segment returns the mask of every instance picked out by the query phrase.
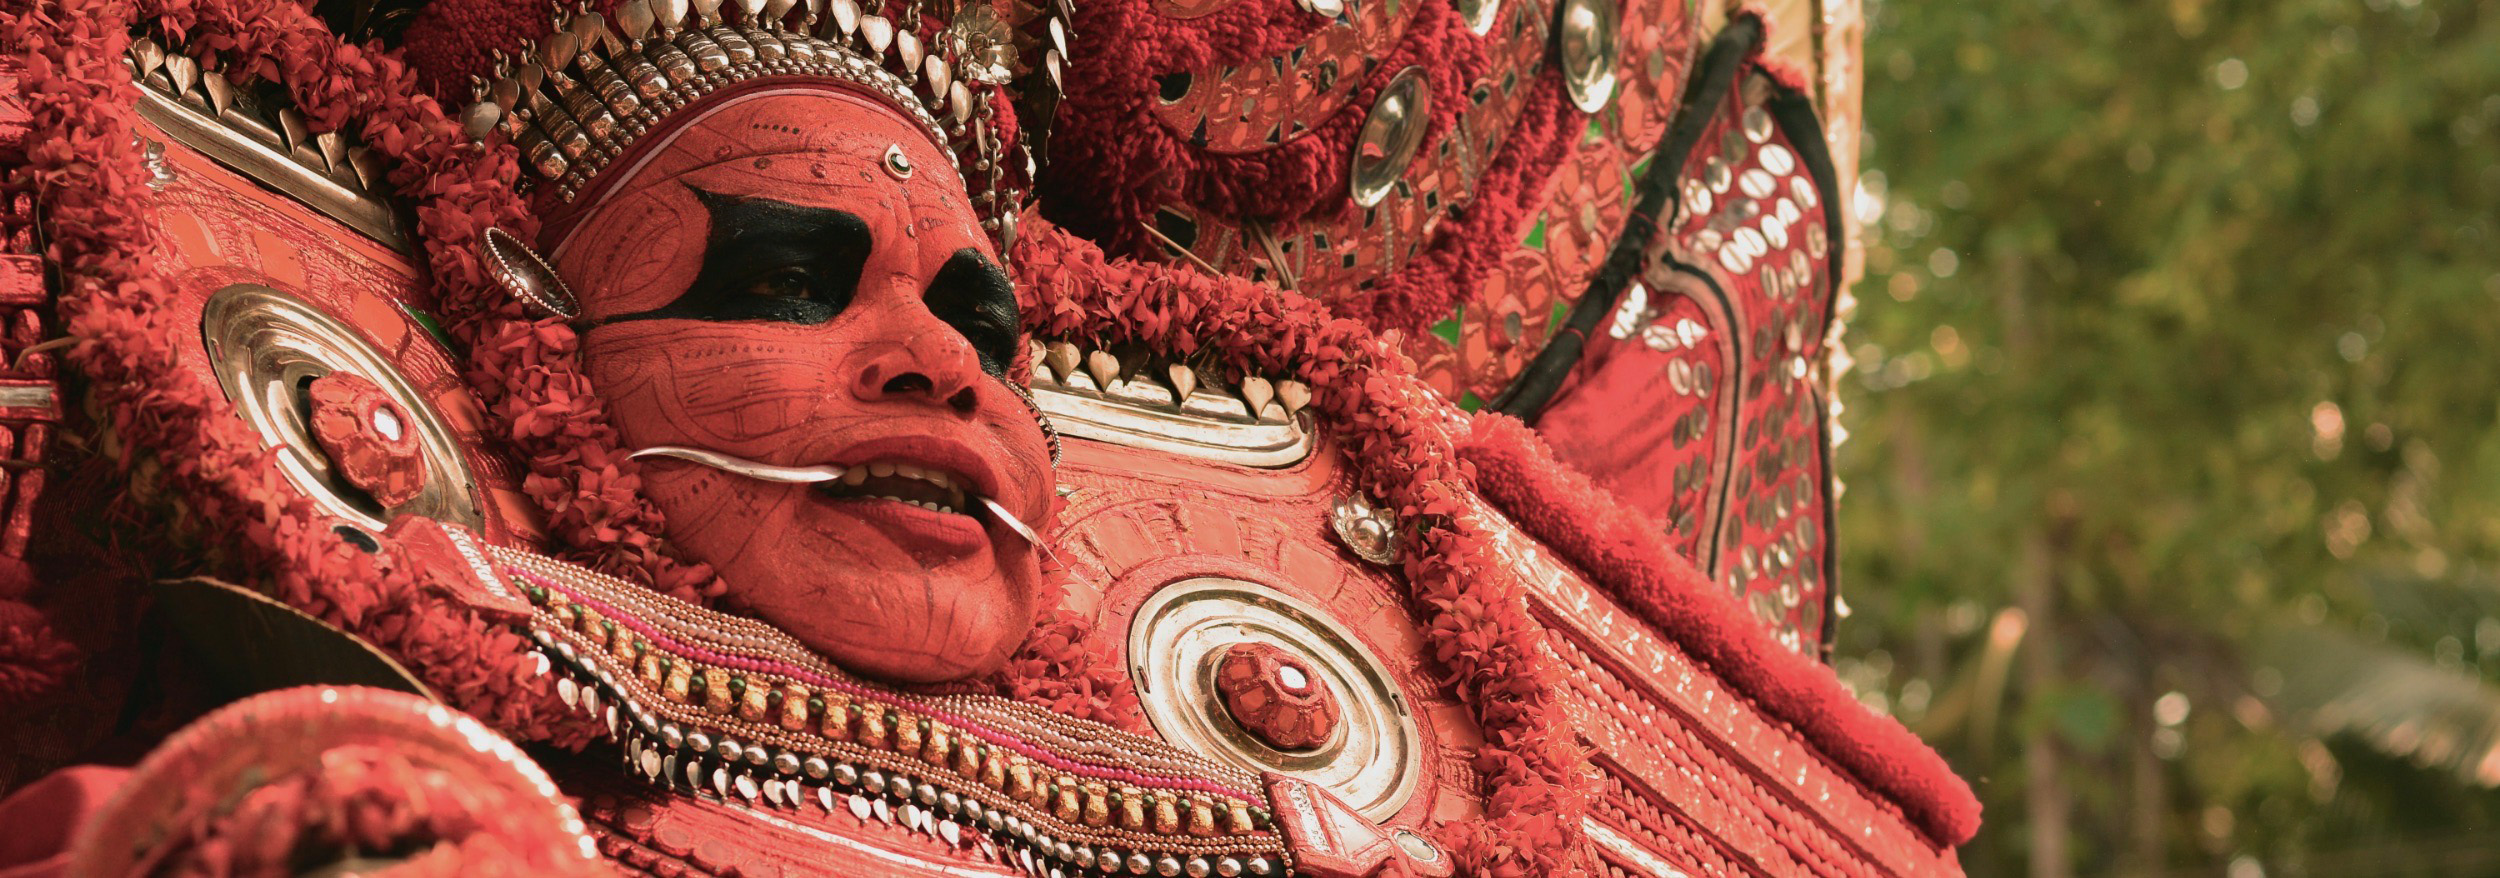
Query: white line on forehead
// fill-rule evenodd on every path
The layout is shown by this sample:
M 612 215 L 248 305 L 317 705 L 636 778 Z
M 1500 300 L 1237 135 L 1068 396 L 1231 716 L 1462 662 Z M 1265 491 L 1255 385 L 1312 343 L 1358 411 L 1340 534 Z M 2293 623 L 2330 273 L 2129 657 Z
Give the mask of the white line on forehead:
M 830 83 L 810 82 L 743 92 L 703 107 L 682 119 L 670 119 L 668 131 L 658 140 L 637 146 L 638 154 L 630 164 L 622 167 L 612 166 L 600 174 L 601 178 L 620 181 L 628 180 L 669 151 L 677 140 L 714 116 L 751 102 L 780 96 L 817 96 L 850 90 Z M 630 191 L 623 186 L 606 186 L 593 201 L 571 206 L 571 216 L 586 218 L 593 216 L 612 200 Z M 582 224 L 577 221 L 547 255 L 549 261 L 560 262 Z M 876 97 L 861 95 L 863 99 L 875 103 Z M 937 148 L 943 153 L 948 147 L 938 144 Z

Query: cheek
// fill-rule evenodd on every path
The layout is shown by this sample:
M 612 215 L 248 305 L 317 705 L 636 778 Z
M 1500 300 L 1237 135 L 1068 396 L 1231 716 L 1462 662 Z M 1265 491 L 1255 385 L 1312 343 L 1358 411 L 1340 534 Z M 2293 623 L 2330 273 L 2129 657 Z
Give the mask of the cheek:
M 583 305 L 583 316 L 591 320 L 662 307 L 675 300 L 699 273 L 710 218 L 689 194 L 666 198 L 667 187 L 653 185 L 621 196 L 572 232 L 554 258 L 558 270 Z
M 593 329 L 584 347 L 592 388 L 607 400 L 614 422 L 632 445 L 693 444 L 756 457 L 780 443 L 767 442 L 822 418 L 839 387 L 837 366 L 849 346 L 787 327 L 654 321 Z

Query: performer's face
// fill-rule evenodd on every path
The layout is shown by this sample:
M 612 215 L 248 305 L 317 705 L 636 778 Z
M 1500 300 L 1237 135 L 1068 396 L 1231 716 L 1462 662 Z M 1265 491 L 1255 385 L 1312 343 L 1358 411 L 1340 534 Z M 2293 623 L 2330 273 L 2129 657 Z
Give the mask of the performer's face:
M 566 236 L 555 261 L 582 301 L 586 371 L 630 447 L 695 446 L 769 464 L 847 466 L 845 480 L 808 486 L 767 482 L 675 460 L 648 460 L 642 492 L 661 508 L 671 542 L 720 571 L 732 600 L 849 669 L 873 676 L 919 683 L 955 679 L 994 670 L 1026 634 L 1036 609 L 1037 549 L 980 507 L 985 495 L 1025 522 L 1043 522 L 1053 484 L 1045 437 L 1027 407 L 1002 378 L 1020 341 L 1014 292 L 946 157 L 908 120 L 868 98 L 819 88 L 756 92 L 730 98 L 674 129 L 637 165 L 630 156 L 607 173 L 625 175 Z

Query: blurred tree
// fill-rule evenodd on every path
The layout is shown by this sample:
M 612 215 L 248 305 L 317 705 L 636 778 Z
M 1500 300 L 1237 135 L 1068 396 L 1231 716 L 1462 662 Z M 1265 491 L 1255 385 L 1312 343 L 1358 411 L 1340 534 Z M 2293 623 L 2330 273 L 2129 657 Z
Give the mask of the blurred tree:
M 2500 3 L 2493 0 L 2028 0 L 1999 4 L 1869 0 L 1866 179 L 1853 204 L 1867 228 L 1868 271 L 1846 341 L 1857 365 L 1843 381 L 1843 592 L 1859 612 L 1842 630 L 1843 677 L 1944 749 L 1988 801 L 1990 825 L 1964 855 L 1971 875 L 2500 875 L 2500 583 Z

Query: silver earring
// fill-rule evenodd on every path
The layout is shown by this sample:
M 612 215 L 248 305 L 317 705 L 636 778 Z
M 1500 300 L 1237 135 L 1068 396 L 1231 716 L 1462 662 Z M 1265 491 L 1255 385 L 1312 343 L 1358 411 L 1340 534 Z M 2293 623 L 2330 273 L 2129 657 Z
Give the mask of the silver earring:
M 1051 462 L 1054 467 L 1060 463 L 1062 449 L 1059 433 L 1027 388 L 1003 376 L 1000 380 L 1023 401 L 1041 429 L 1048 443 Z
M 579 314 L 578 301 L 562 280 L 543 258 L 518 238 L 496 227 L 489 227 L 481 238 L 480 255 L 496 282 L 511 295 L 540 312 L 570 321 Z

